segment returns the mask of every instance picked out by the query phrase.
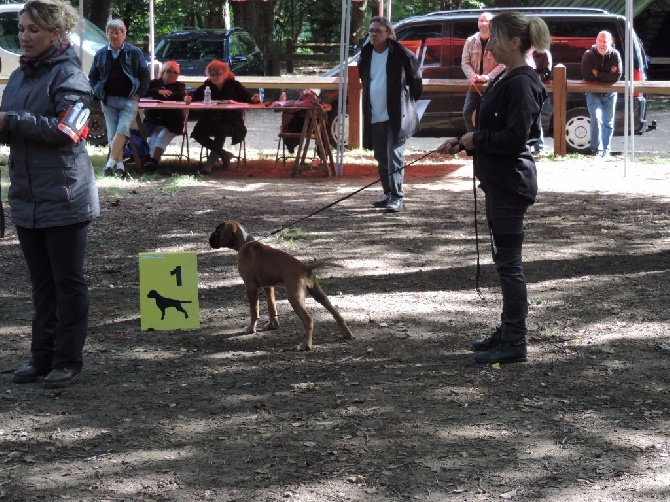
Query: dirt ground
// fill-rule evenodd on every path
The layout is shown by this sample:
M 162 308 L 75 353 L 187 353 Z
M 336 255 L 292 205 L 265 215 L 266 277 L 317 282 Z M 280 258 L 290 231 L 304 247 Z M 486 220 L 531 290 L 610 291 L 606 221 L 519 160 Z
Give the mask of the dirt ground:
M 345 344 L 328 312 L 311 300 L 307 304 L 316 320 L 313 351 L 295 352 L 303 330 L 280 290 L 280 330 L 243 335 L 249 311 L 232 250 L 211 250 L 207 239 L 218 222 L 234 218 L 262 237 L 375 180 L 371 159 L 344 168 L 346 176 L 328 179 L 315 172 L 292 178 L 263 159 L 212 178 L 156 176 L 127 182 L 100 178 L 102 214 L 91 227 L 87 264 L 91 295 L 90 335 L 85 348 L 85 369 L 72 386 L 59 391 L 11 383 L 12 370 L 28 361 L 32 306 L 26 273 L 13 227 L 0 243 L 2 277 L 0 315 L 0 501 L 303 501 L 641 501 L 670 499 L 670 318 L 668 282 L 670 278 L 670 164 L 659 158 L 631 161 L 576 158 L 538 160 L 540 195 L 527 216 L 525 258 L 530 300 L 529 362 L 498 367 L 474 364 L 469 342 L 492 332 L 499 314 L 500 297 L 480 213 L 481 298 L 475 290 L 477 271 L 471 160 L 429 157 L 408 168 L 406 211 L 388 215 L 369 206 L 380 194 L 378 184 L 296 224 L 298 230 L 266 241 L 305 260 L 329 257 L 345 266 L 321 271 L 322 285 L 351 327 L 356 339 Z M 138 255 L 141 251 L 197 251 L 201 329 L 177 331 L 140 331 Z

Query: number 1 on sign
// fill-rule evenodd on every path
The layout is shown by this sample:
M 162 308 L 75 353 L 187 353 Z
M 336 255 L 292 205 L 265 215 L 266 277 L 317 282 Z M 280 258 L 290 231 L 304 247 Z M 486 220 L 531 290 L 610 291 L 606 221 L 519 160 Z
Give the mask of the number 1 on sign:
M 178 286 L 182 286 L 182 277 L 181 273 L 182 269 L 181 266 L 176 266 L 170 273 L 171 276 L 176 276 L 176 285 Z

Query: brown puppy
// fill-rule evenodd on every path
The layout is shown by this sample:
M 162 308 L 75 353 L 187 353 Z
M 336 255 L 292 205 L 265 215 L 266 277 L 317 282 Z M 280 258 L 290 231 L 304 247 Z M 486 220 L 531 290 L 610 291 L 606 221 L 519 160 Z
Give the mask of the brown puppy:
M 251 321 L 246 330 L 246 334 L 254 334 L 259 315 L 259 305 L 258 290 L 263 287 L 266 291 L 269 320 L 266 329 L 278 329 L 278 318 L 274 290 L 274 286 L 283 285 L 286 289 L 289 302 L 303 324 L 306 333 L 298 350 L 310 350 L 312 346 L 312 338 L 314 321 L 305 308 L 305 292 L 309 292 L 311 296 L 332 314 L 345 338 L 352 339 L 353 335 L 339 313 L 333 306 L 321 288 L 313 271 L 316 269 L 340 265 L 325 261 L 319 261 L 312 263 L 304 263 L 287 253 L 258 242 L 236 221 L 227 221 L 218 225 L 216 229 L 211 235 L 209 241 L 211 247 L 216 249 L 225 247 L 238 251 L 238 271 L 245 284 L 250 307 Z

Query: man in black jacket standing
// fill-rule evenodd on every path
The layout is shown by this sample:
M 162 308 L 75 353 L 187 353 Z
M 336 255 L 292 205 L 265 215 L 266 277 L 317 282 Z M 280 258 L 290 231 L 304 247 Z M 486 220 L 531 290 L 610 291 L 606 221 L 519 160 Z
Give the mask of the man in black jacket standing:
M 374 207 L 385 208 L 387 212 L 398 212 L 403 208 L 404 202 L 403 182 L 404 176 L 404 155 L 405 141 L 419 130 L 419 120 L 415 104 L 422 92 L 422 81 L 419 61 L 412 53 L 395 40 L 395 33 L 389 21 L 382 16 L 372 17 L 369 27 L 370 41 L 363 47 L 358 65 L 363 92 L 364 147 L 373 150 L 384 192 L 384 198 L 373 203 Z

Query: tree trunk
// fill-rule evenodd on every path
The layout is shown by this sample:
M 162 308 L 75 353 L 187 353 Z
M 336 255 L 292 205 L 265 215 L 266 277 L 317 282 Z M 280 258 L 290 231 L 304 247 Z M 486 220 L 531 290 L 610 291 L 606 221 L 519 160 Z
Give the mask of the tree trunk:
M 226 2 L 222 2 L 221 0 L 207 0 L 207 11 L 205 19 L 205 27 L 208 28 L 217 29 L 226 28 L 224 20 L 223 9 Z
M 247 0 L 232 2 L 233 18 L 232 25 L 242 27 L 250 33 L 262 51 L 265 59 L 265 75 L 280 75 L 280 68 L 278 56 L 273 39 L 274 14 L 275 0 Z
M 360 1 L 352 1 L 351 11 L 350 34 L 350 40 L 349 42 L 350 46 L 357 45 L 361 39 L 365 38 L 368 26 L 364 24 L 368 2 L 367 0 Z
M 84 16 L 104 31 L 108 20 L 112 12 L 112 0 L 90 0 L 90 2 L 84 2 Z

